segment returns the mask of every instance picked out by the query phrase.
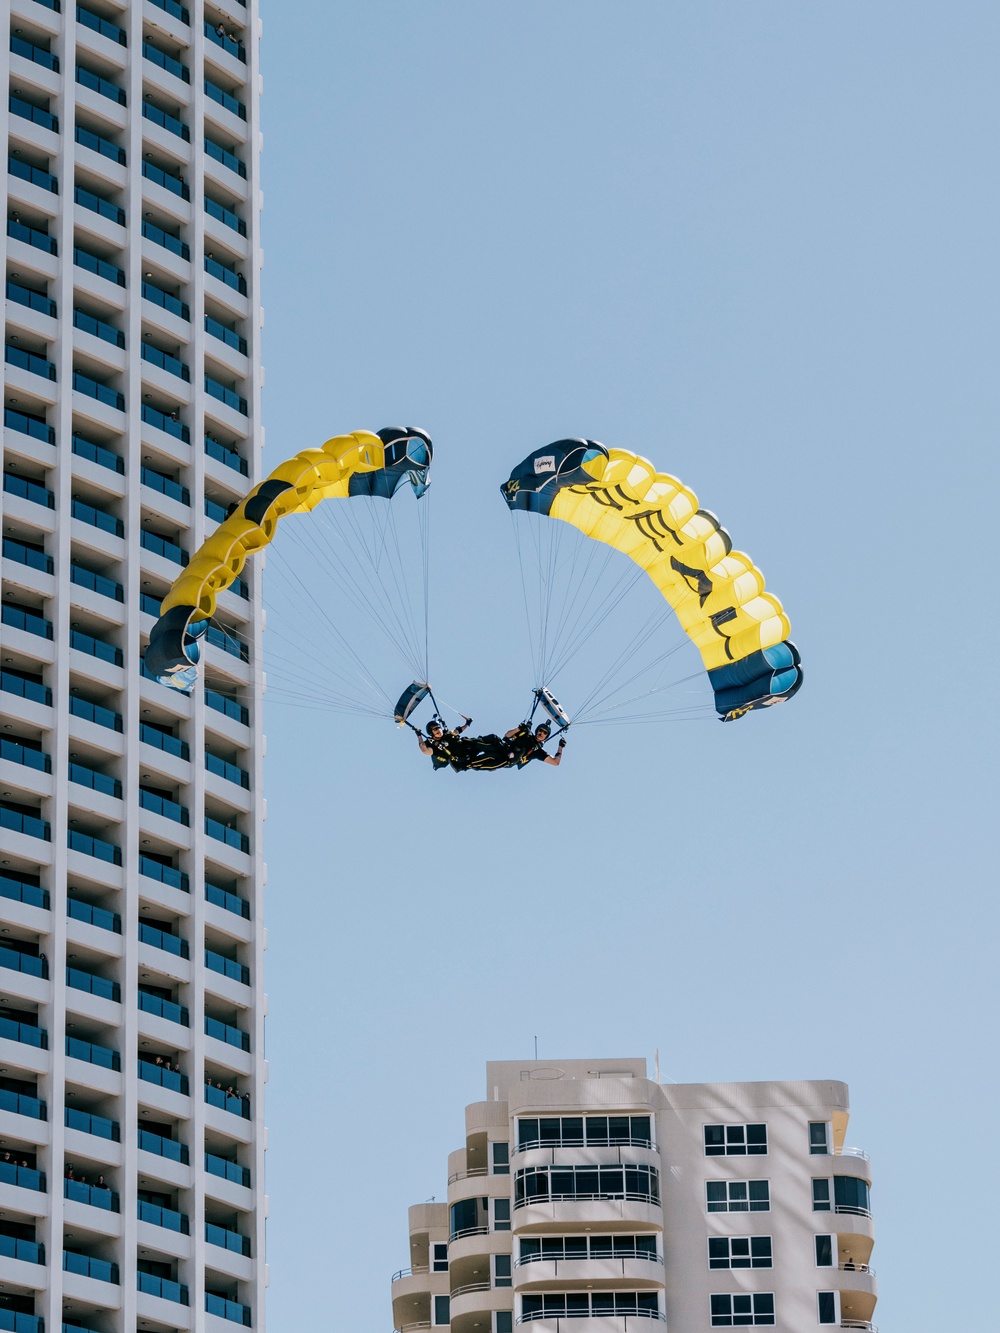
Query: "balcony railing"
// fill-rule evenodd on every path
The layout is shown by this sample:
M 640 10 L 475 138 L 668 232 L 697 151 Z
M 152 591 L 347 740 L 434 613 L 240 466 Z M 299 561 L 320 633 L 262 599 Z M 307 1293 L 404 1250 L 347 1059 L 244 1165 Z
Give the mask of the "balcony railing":
M 246 63 L 246 52 L 242 43 L 230 37 L 221 30 L 222 25 L 213 26 L 209 21 L 204 22 L 204 32 L 207 39 L 240 61 Z
M 242 160 L 234 153 L 228 150 L 207 136 L 204 141 L 204 147 L 207 156 L 217 161 L 242 178 L 246 180 L 246 167 Z
M 51 841 L 51 828 L 49 822 L 36 816 L 11 809 L 4 805 L 0 805 L 0 827 L 45 841 Z
M 80 1181 L 65 1178 L 63 1194 L 66 1199 L 111 1212 L 120 1212 L 120 1202 L 118 1194 L 109 1188 L 86 1184 Z
M 11 627 L 48 640 L 53 639 L 53 627 L 51 622 L 43 617 L 23 608 L 6 602 L 0 609 L 0 622 Z
M 206 272 L 241 294 L 246 295 L 247 289 L 244 277 L 234 269 L 220 262 L 213 257 L 205 256 L 204 267 Z
M 204 82 L 204 90 L 207 97 L 225 108 L 241 119 L 246 120 L 246 109 L 244 104 L 231 94 L 212 81 L 206 78 Z
M 251 1256 L 251 1245 L 250 1238 L 239 1233 L 211 1223 L 205 1223 L 205 1238 L 207 1243 L 247 1257 Z
M 175 801 L 140 787 L 139 794 L 139 803 L 141 808 L 185 826 L 189 826 L 189 813 L 186 807 Z
M 243 476 L 248 476 L 249 466 L 246 460 L 236 451 L 226 447 L 211 438 L 205 438 L 205 453 L 209 456 L 238 472 Z
M 50 444 L 55 444 L 55 433 L 54 428 L 50 426 L 41 418 L 20 412 L 10 407 L 4 407 L 4 426 L 8 428 Z
M 878 1333 L 878 1327 L 869 1321 L 842 1318 L 839 1326 L 843 1329 L 865 1330 L 868 1333 Z
M 44 1172 L 24 1166 L 19 1166 L 12 1162 L 0 1162 L 0 1182 L 9 1184 L 39 1192 L 46 1192 L 46 1180 Z M 23 1107 L 9 1107 L 4 1100 L 0 1098 L 0 1108 L 15 1110 L 20 1114 L 28 1113 Z M 21 1097 L 22 1101 L 37 1102 L 37 1099 Z M 44 1116 L 35 1115 L 31 1118 L 44 1119 Z M 4 1094 L 4 1097 L 9 1097 L 13 1094 Z M 41 1107 L 45 1103 L 36 1103 Z
M 73 326 L 121 349 L 125 347 L 125 333 L 103 320 L 94 317 L 80 310 L 73 310 Z
M 36 185 L 53 193 L 58 193 L 58 182 L 56 177 L 49 172 L 14 157 L 8 157 L 8 173 Z
M 119 104 L 123 106 L 127 104 L 127 97 L 125 91 L 110 81 L 78 65 L 76 69 L 76 82 Z
M 148 161 L 144 161 L 142 165 L 142 173 L 145 178 L 185 200 L 190 199 L 190 192 L 188 186 L 181 177 L 167 171 Z
M 246 355 L 247 351 L 247 343 L 246 339 L 210 316 L 205 315 L 205 330 L 212 336 L 220 340 L 241 354 Z
M 140 920 L 139 925 L 139 940 L 152 946 L 182 958 L 187 958 L 189 954 L 187 941 L 173 934 Z
M 139 873 L 146 877 L 168 885 L 183 892 L 189 892 L 189 878 L 187 873 L 169 865 L 164 864 L 140 852 L 139 857 Z
M 49 111 L 12 94 L 9 98 L 9 110 L 12 115 L 26 119 L 58 134 L 59 128 L 58 117 Z
M 106 775 L 70 760 L 68 767 L 68 778 L 71 783 L 83 786 L 114 798 L 120 799 L 122 795 L 122 785 L 120 779 Z
M 124 412 L 125 408 L 125 399 L 123 393 L 80 372 L 74 370 L 72 384 L 74 390 L 119 411 Z
M 7 224 L 7 235 L 12 239 L 21 241 L 29 245 L 54 255 L 58 252 L 56 239 L 39 229 L 11 219 Z
M 141 1011 L 146 1012 L 182 1026 L 190 1027 L 189 1012 L 187 1007 L 149 992 L 140 986 L 138 990 L 138 1006 Z
M 189 1094 L 189 1084 L 187 1076 L 175 1070 L 168 1070 L 145 1057 L 140 1057 L 138 1064 L 139 1079 L 149 1082 L 186 1096 Z
M 19 741 L 12 740 L 5 737 L 0 737 L 0 758 L 45 773 L 51 773 L 51 758 L 42 751 Z M 7 610 L 6 605 L 3 610 Z
M 119 733 L 123 731 L 122 716 L 114 711 L 71 694 L 69 698 L 69 711 L 71 715 L 78 717 Z
M 115 1285 L 119 1285 L 119 1269 L 117 1263 L 82 1254 L 76 1251 L 64 1250 L 62 1270 Z
M 43 957 L 14 949 L 4 945 L 0 945 L 0 967 L 19 972 L 26 975 L 31 975 L 44 979 L 48 978 L 48 967 L 47 962 Z
M 186 566 L 188 562 L 188 555 L 179 544 L 146 529 L 142 529 L 140 533 L 140 544 L 143 549 L 182 566 Z
M 0 1255 L 30 1263 L 45 1264 L 45 1256 L 44 1245 L 38 1242 L 0 1234 Z M 4 1311 L 7 1315 L 13 1312 Z
M 455 1230 L 450 1232 L 449 1239 L 451 1241 L 471 1236 L 482 1235 L 488 1234 L 489 1230 L 488 1226 L 482 1225 Z
M 124 523 L 121 519 L 102 510 L 74 496 L 71 501 L 71 517 L 116 537 L 124 537 Z
M 49 898 L 48 891 L 40 887 L 37 882 L 20 880 L 5 873 L 0 873 L 0 896 L 14 901 L 18 901 L 45 910 L 49 909 Z
M 246 236 L 246 223 L 232 210 L 212 199 L 206 193 L 205 202 L 205 212 L 219 221 L 242 236 Z
M 225 910 L 246 920 L 250 919 L 250 905 L 248 901 L 238 895 L 206 881 L 205 888 L 205 896 L 207 901 Z
M 45 1028 L 15 1020 L 0 1014 L 0 1038 L 10 1040 L 41 1049 L 48 1049 L 47 1032 Z
M 245 1188 L 251 1188 L 251 1174 L 249 1169 L 233 1161 L 211 1153 L 206 1152 L 204 1156 L 205 1169 L 208 1173 L 227 1180 Z
M 869 1154 L 861 1148 L 845 1146 L 835 1151 L 835 1155 L 859 1159 L 865 1161 L 870 1161 Z
M 67 916 L 113 933 L 121 934 L 121 918 L 119 914 L 93 905 L 70 896 L 67 900 Z
M 138 1290 L 185 1306 L 189 1304 L 189 1295 L 187 1286 L 172 1280 L 139 1271 L 137 1275 L 137 1286 Z
M 59 69 L 59 60 L 57 56 L 41 47 L 13 34 L 10 39 L 10 51 L 32 62 L 36 63 L 57 73 Z
M 250 774 L 238 766 L 206 750 L 205 761 L 206 770 L 215 774 L 245 790 L 250 790 Z
M 51 381 L 56 381 L 56 369 L 54 364 L 42 356 L 18 347 L 7 344 L 5 348 L 5 362 Z
M 151 4 L 178 19 L 185 24 L 190 24 L 190 18 L 188 10 L 177 0 L 151 0 Z
M 86 992 L 114 1002 L 120 1002 L 121 995 L 119 982 L 99 977 L 82 969 L 66 966 L 66 984 L 71 988 Z
M 124 476 L 125 469 L 124 460 L 113 452 L 78 435 L 74 434 L 72 438 L 72 453 L 114 472 Z
M 142 1200 L 138 1200 L 137 1205 L 138 1220 L 147 1222 L 153 1225 L 182 1234 L 189 1234 L 189 1221 L 188 1216 L 176 1210 Z
M 186 260 L 190 259 L 190 250 L 188 244 L 177 236 L 150 222 L 144 220 L 142 224 L 142 236 L 147 239 Z
M 70 644 L 72 648 L 104 661 L 120 668 L 123 664 L 123 655 L 121 649 L 76 629 L 70 629 Z
M 206 1293 L 205 1300 L 205 1311 L 245 1327 L 251 1327 L 251 1308 L 240 1303 L 212 1293 Z
M 50 707 L 52 703 L 52 695 L 51 688 L 16 671 L 8 671 L 0 670 L 0 690 L 32 701 Z
M 542 1320 L 555 1327 L 556 1333 L 562 1333 L 563 1327 L 568 1333 L 579 1329 L 578 1319 L 582 1317 L 614 1318 L 616 1326 L 620 1323 L 625 1333 L 628 1331 L 630 1321 L 642 1320 L 644 1325 L 651 1320 L 665 1322 L 665 1315 L 659 1311 L 630 1310 L 627 1314 L 610 1311 L 592 1312 L 589 1310 L 569 1315 L 555 1315 L 542 1311 L 530 1311 L 519 1316 L 516 1321 L 517 1325 Z
M 143 101 L 143 117 L 185 141 L 190 141 L 190 133 L 188 127 L 179 118 L 164 111 L 148 101 Z
M 2 540 L 2 557 L 47 574 L 53 574 L 54 565 L 52 557 L 39 549 L 5 536 Z
M 249 1099 L 238 1095 L 229 1093 L 210 1084 L 205 1084 L 204 1097 L 206 1103 L 234 1115 L 249 1120 L 251 1116 Z
M 237 829 L 232 828 L 213 818 L 206 816 L 204 820 L 204 826 L 207 836 L 245 854 L 249 854 L 250 848 L 250 837 Z
M 143 281 L 141 290 L 143 298 L 186 321 L 190 321 L 190 313 L 188 304 L 175 295 L 166 291 L 155 284 L 147 281 Z
M 187 382 L 191 381 L 189 367 L 178 358 L 148 343 L 143 343 L 141 349 L 141 356 L 144 361 L 173 375 Z
M 94 133 L 77 124 L 75 131 L 75 139 L 78 144 L 91 150 L 123 166 L 126 166 L 126 152 L 123 148 L 100 135 Z
M 171 754 L 183 760 L 189 760 L 189 748 L 186 742 L 168 733 L 161 731 L 147 723 L 140 723 L 140 741 L 164 752 Z
M 204 1021 L 205 1034 L 243 1051 L 249 1052 L 250 1046 L 249 1034 L 236 1027 L 206 1015 Z
M 127 46 L 127 37 L 125 31 L 113 23 L 81 5 L 78 4 L 76 12 L 77 22 L 82 25 L 123 46 Z
M 74 247 L 73 257 L 75 265 L 100 277 L 117 286 L 126 287 L 124 270 L 79 247 Z
M 188 1151 L 185 1145 L 171 1138 L 166 1137 L 145 1129 L 140 1125 L 138 1132 L 138 1147 L 142 1150 L 164 1158 L 184 1164 L 188 1162 Z
M 70 850 L 78 851 L 84 854 L 117 866 L 122 866 L 121 850 L 118 846 L 98 837 L 73 830 L 68 831 L 68 846 Z
M 148 40 L 144 40 L 142 48 L 144 57 L 152 63 L 186 83 L 190 82 L 189 70 L 181 62 L 162 51 Z
M 4 1088 L 0 1088 L 0 1110 L 11 1110 L 17 1116 L 28 1116 L 29 1120 L 48 1120 L 48 1114 L 45 1102 L 38 1097 L 32 1097 L 26 1092 L 9 1092 Z M 7 1180 L 8 1184 L 17 1184 L 17 1181 L 8 1176 L 4 1176 L 4 1169 L 8 1162 L 0 1162 L 0 1180 Z M 44 1185 L 29 1185 L 28 1189 L 44 1189 Z M 16 1170 L 28 1170 L 27 1166 L 17 1166 Z
M 83 1039 L 67 1035 L 65 1039 L 65 1050 L 67 1057 L 72 1058 L 115 1071 L 119 1071 L 121 1066 L 119 1053 L 111 1049 Z
M 55 317 L 57 312 L 56 302 L 43 293 L 26 287 L 9 279 L 6 283 L 6 295 L 7 299 L 47 316 Z
M 120 1142 L 120 1126 L 116 1121 L 66 1106 L 64 1123 L 66 1127 L 114 1142 Z M 79 1196 L 67 1193 L 66 1198 Z M 80 1184 L 80 1182 L 67 1182 L 67 1184 Z M 105 1206 L 102 1202 L 96 1206 Z M 117 1205 L 112 1211 L 118 1211 Z M 107 1194 L 111 1191 L 101 1191 Z
M 191 439 L 188 426 L 179 420 L 176 415 L 170 415 L 143 403 L 141 410 L 141 417 L 142 421 L 186 443 Z

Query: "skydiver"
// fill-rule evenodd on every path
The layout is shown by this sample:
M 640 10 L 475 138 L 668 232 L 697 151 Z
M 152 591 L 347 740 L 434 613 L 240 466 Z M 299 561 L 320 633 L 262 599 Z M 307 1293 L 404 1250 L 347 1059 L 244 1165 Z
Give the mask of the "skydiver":
M 473 719 L 466 717 L 461 727 L 446 731 L 438 719 L 432 720 L 428 725 L 426 739 L 418 730 L 417 735 L 419 751 L 432 758 L 432 766 L 435 771 L 450 766 L 456 771 L 464 771 L 468 768 L 470 756 L 468 748 L 471 742 L 461 738 Z
M 511 758 L 507 766 L 523 769 L 531 760 L 539 760 L 553 766 L 559 766 L 567 742 L 565 736 L 560 738 L 556 755 L 550 755 L 543 749 L 551 734 L 551 725 L 543 721 L 532 734 L 529 723 L 523 723 L 507 732 L 504 739 L 508 744 Z

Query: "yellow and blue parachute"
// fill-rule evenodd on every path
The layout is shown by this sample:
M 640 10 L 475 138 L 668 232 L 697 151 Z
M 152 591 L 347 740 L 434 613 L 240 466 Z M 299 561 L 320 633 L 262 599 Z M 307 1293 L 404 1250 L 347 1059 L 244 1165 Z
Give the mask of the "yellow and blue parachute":
M 409 482 L 418 498 L 426 492 L 433 449 L 429 435 L 415 428 L 391 427 L 376 432 L 358 431 L 330 439 L 322 447 L 303 450 L 276 468 L 266 479 L 254 487 L 198 550 L 164 597 L 144 658 L 146 671 L 164 684 L 189 694 L 197 677 L 201 638 L 215 610 L 217 596 L 235 581 L 248 557 L 271 542 L 279 519 L 287 515 L 311 511 L 324 500 L 365 496 L 390 499 L 404 482 Z
M 764 577 L 748 556 L 734 549 L 728 533 L 712 512 L 701 508 L 695 494 L 674 477 L 657 471 L 652 463 L 630 451 L 608 448 L 590 439 L 562 439 L 533 452 L 515 468 L 501 489 L 508 508 L 563 520 L 586 536 L 621 551 L 645 571 L 675 612 L 679 623 L 700 652 L 710 680 L 719 717 L 726 722 L 793 697 L 803 680 L 798 650 L 789 638 L 790 624 L 780 601 L 765 589 Z

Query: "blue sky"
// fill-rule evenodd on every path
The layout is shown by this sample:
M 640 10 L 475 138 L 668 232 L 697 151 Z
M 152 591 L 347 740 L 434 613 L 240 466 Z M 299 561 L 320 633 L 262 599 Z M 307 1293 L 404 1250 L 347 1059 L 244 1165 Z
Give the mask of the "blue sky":
M 835 1076 L 851 1083 L 852 1141 L 873 1154 L 881 1326 L 919 1332 L 979 1323 L 994 1193 L 996 856 L 993 850 L 996 618 L 987 541 L 995 508 L 998 332 L 996 7 L 986 3 L 643 3 L 300 3 L 264 5 L 265 418 L 269 464 L 344 430 L 416 423 L 433 434 L 432 671 L 441 692 L 490 730 L 517 719 L 532 681 L 511 525 L 496 489 L 517 460 L 552 438 L 579 434 L 640 452 L 690 484 L 764 570 L 789 612 L 808 678 L 792 704 L 739 722 L 591 728 L 573 735 L 562 769 L 490 776 L 437 774 L 390 724 L 268 704 L 270 1322 L 274 1329 L 338 1326 L 379 1333 L 391 1328 L 388 1277 L 407 1261 L 406 1205 L 445 1194 L 446 1152 L 463 1144 L 463 1105 L 483 1095 L 485 1060 L 530 1056 L 536 1033 L 543 1058 L 660 1052 L 663 1075 L 678 1081 Z

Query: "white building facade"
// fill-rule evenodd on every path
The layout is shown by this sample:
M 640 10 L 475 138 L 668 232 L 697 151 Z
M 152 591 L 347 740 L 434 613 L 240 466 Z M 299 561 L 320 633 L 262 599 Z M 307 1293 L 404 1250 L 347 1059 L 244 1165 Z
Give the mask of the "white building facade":
M 142 675 L 141 653 L 163 595 L 189 556 L 257 477 L 260 448 L 259 20 L 254 0 L 3 0 L 6 170 L 2 618 L 0 640 L 0 1330 L 111 1333 L 264 1326 L 263 813 L 259 681 L 259 593 L 253 569 L 222 598 L 205 653 L 205 684 L 189 699 Z
M 877 1289 L 869 1261 L 873 1244 L 869 1162 L 864 1152 L 844 1146 L 849 1113 L 847 1087 L 834 1081 L 667 1085 L 648 1080 L 643 1059 L 487 1064 L 487 1100 L 466 1107 L 466 1146 L 449 1156 L 447 1202 L 418 1204 L 409 1211 L 410 1263 L 392 1281 L 394 1328 L 404 1333 L 429 1327 L 457 1333 L 510 1333 L 517 1324 L 546 1333 L 645 1333 L 663 1322 L 675 1333 L 705 1333 L 714 1328 L 761 1326 L 796 1333 L 825 1326 L 871 1330 Z

